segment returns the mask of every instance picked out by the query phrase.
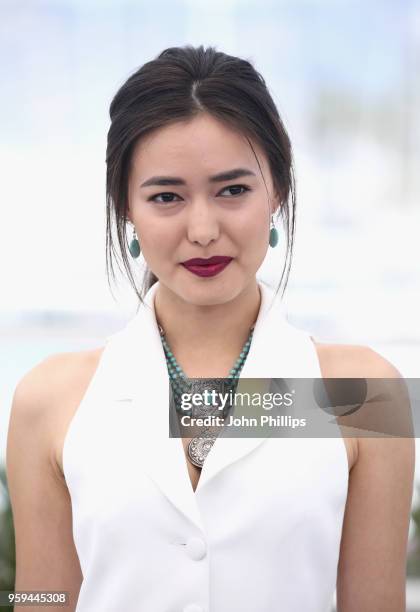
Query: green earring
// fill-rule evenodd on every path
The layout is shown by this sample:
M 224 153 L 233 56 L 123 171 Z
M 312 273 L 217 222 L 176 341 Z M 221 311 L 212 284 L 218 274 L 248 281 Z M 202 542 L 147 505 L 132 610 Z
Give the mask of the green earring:
M 133 227 L 133 234 L 132 239 L 129 246 L 129 251 L 132 257 L 134 258 L 138 258 L 140 254 L 140 247 L 139 242 L 136 236 L 136 233 L 134 225 Z
M 273 217 L 271 217 L 271 222 L 272 226 L 270 229 L 269 241 L 269 245 L 274 248 L 277 245 L 278 241 L 278 232 L 274 224 Z

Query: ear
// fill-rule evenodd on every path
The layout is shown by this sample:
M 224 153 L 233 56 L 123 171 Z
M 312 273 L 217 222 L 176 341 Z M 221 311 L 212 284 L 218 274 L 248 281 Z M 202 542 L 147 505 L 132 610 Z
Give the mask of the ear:
M 271 213 L 273 216 L 282 205 L 283 200 L 282 193 L 275 190 L 274 193 L 271 204 Z
M 131 212 L 128 206 L 125 216 L 125 220 L 126 222 L 130 222 L 131 225 L 134 225 L 132 219 Z

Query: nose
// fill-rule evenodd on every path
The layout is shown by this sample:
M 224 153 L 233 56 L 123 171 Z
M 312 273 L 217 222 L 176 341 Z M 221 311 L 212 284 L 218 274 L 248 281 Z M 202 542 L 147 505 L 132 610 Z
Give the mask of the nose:
M 192 204 L 188 212 L 187 225 L 187 232 L 188 238 L 191 242 L 206 246 L 212 241 L 217 240 L 220 232 L 219 223 L 214 206 L 210 203 L 202 201 L 197 201 Z

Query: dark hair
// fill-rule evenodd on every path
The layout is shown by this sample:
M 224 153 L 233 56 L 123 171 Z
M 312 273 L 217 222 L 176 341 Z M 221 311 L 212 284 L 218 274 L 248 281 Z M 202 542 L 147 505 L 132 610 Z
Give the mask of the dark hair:
M 295 227 L 295 184 L 292 153 L 290 140 L 263 77 L 255 69 L 249 61 L 217 51 L 213 46 L 208 47 L 187 45 L 182 47 L 170 47 L 161 52 L 157 58 L 142 65 L 119 89 L 112 100 L 109 111 L 111 122 L 107 138 L 106 163 L 106 266 L 108 278 L 110 270 L 114 279 L 113 254 L 121 270 L 113 239 L 113 221 L 115 225 L 123 263 L 130 282 L 141 302 L 149 288 L 159 279 L 147 268 L 142 288 L 139 293 L 131 270 L 127 239 L 128 183 L 132 152 L 139 139 L 153 130 L 181 120 L 192 118 L 200 113 L 205 112 L 256 141 L 267 155 L 275 189 L 281 197 L 281 204 L 276 215 L 282 217 L 287 239 L 287 252 L 277 294 L 286 271 L 285 291 L 290 271 Z

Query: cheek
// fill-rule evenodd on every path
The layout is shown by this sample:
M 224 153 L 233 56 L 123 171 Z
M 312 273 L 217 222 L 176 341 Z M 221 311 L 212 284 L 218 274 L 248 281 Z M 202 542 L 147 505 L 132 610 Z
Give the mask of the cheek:
M 263 261 L 267 253 L 269 236 L 269 222 L 267 210 L 261 206 L 257 206 L 249 215 L 245 215 L 238 226 L 238 239 L 242 247 L 242 254 L 241 258 L 243 262 L 248 264 L 253 267 L 259 267 Z
M 260 205 L 251 208 L 238 217 L 237 221 L 235 223 L 237 235 L 242 237 L 242 241 L 250 242 L 257 244 L 264 243 L 268 239 L 269 225 L 267 210 Z
M 168 259 L 167 254 L 173 252 L 179 239 L 176 225 L 169 220 L 157 219 L 155 217 L 143 215 L 137 224 L 139 232 L 139 237 L 145 257 L 152 260 Z

